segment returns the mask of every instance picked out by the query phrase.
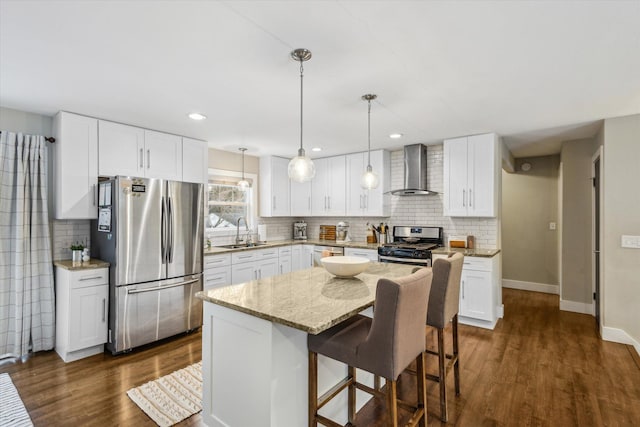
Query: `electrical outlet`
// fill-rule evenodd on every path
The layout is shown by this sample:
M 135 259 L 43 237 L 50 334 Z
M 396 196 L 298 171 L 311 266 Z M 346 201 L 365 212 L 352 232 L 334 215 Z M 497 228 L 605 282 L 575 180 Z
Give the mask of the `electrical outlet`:
M 624 235 L 622 235 L 621 240 L 621 247 L 625 248 L 629 248 L 640 249 L 640 236 Z
M 550 222 L 549 225 L 549 230 L 556 230 L 556 222 Z

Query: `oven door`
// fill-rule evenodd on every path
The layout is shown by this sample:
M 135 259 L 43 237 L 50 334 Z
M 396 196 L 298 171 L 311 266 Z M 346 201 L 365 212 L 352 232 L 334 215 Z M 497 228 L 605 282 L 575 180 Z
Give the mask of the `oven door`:
M 417 259 L 397 257 L 380 255 L 379 254 L 378 259 L 379 262 L 396 263 L 402 264 L 413 265 L 421 267 L 431 267 L 431 259 Z

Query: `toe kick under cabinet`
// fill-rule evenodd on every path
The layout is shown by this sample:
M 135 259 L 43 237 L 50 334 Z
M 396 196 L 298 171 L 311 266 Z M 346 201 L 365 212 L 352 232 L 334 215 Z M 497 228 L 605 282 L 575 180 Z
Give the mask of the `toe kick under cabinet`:
M 71 270 L 57 266 L 56 271 L 56 339 L 55 350 L 65 362 L 69 362 L 104 352 L 104 345 L 107 341 L 109 294 L 109 277 L 108 268 L 88 268 L 76 270 Z

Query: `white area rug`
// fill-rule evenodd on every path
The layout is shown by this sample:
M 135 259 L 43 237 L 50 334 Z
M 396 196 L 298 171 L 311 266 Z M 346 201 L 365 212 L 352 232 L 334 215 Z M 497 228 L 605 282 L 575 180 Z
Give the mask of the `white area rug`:
M 127 395 L 157 424 L 162 427 L 168 427 L 181 421 L 202 410 L 202 361 L 194 364 L 153 381 L 127 391 Z
M 0 375 L 0 426 L 15 427 L 25 427 L 29 426 L 33 427 L 33 424 L 19 395 L 8 373 L 4 373 Z

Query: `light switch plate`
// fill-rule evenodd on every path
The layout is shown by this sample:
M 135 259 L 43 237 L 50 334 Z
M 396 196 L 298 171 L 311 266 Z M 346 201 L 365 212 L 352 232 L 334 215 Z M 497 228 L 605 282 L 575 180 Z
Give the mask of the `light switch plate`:
M 549 230 L 556 230 L 556 222 L 550 222 L 549 225 Z
M 624 235 L 622 235 L 621 240 L 621 246 L 624 248 L 631 248 L 640 249 L 640 236 Z

